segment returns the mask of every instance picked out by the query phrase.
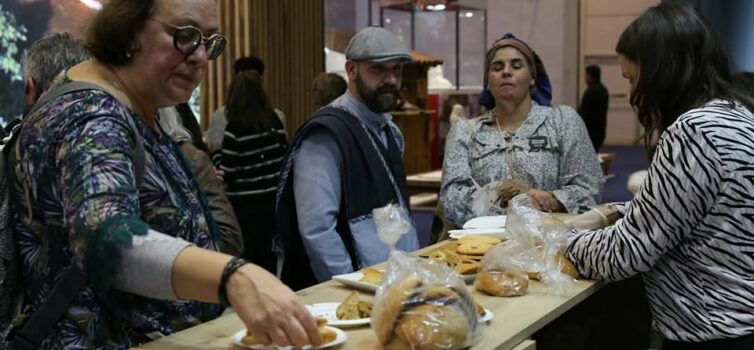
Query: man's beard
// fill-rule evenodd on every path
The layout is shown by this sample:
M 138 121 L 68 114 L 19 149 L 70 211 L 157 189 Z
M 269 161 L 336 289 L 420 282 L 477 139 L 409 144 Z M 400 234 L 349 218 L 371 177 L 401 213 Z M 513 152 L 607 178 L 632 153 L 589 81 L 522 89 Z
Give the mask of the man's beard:
M 385 85 L 380 87 L 375 90 L 370 90 L 366 85 L 359 75 L 357 75 L 355 80 L 357 90 L 362 100 L 369 109 L 378 113 L 384 113 L 393 110 L 396 106 L 399 94 L 399 89 L 394 85 Z

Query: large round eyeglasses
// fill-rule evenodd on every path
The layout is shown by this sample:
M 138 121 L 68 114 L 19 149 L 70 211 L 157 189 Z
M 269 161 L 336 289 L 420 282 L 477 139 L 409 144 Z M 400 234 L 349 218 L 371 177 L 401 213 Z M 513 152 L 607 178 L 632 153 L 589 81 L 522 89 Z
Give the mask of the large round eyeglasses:
M 176 49 L 187 56 L 192 54 L 199 46 L 203 41 L 205 45 L 207 56 L 209 60 L 214 60 L 223 52 L 227 42 L 225 37 L 219 33 L 215 33 L 206 38 L 198 27 L 190 26 L 177 26 L 152 18 L 153 20 L 176 30 L 173 34 L 173 44 Z

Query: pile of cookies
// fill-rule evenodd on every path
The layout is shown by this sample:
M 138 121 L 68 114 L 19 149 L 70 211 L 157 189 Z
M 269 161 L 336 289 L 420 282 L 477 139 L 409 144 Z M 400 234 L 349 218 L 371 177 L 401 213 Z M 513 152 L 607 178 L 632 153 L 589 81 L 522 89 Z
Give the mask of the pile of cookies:
M 458 241 L 458 246 L 455 250 L 460 254 L 475 256 L 483 256 L 491 248 L 496 245 L 501 243 L 503 241 L 495 237 L 476 235 L 462 237 Z
M 422 256 L 441 262 L 454 269 L 461 275 L 469 275 L 477 273 L 480 265 L 479 261 L 490 248 L 502 242 L 500 239 L 488 236 L 466 236 L 455 242 L 429 252 Z

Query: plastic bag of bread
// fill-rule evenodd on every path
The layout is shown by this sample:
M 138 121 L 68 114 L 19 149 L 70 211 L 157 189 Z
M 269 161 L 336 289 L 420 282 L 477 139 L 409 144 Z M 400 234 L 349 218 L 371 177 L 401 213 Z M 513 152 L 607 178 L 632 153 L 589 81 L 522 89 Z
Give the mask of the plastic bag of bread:
M 433 260 L 414 257 L 400 251 L 393 251 L 389 260 L 385 278 L 382 285 L 377 289 L 372 313 L 371 326 L 380 341 L 386 349 L 413 349 L 417 350 L 462 349 L 470 346 L 480 338 L 485 324 L 479 321 L 479 316 L 471 295 L 460 275 L 446 265 Z
M 548 214 L 536 210 L 531 198 L 526 195 L 518 195 L 509 202 L 506 231 L 509 240 L 487 252 L 481 264 L 476 286 L 479 290 L 495 295 L 524 295 L 529 278 L 539 280 L 548 285 L 555 294 L 565 295 L 573 280 L 578 274 L 573 265 L 559 253 L 564 250 L 570 230 L 568 227 Z M 525 279 L 520 273 L 526 274 Z M 498 286 L 493 288 L 494 283 Z
M 518 241 L 510 240 L 489 250 L 480 263 L 481 266 L 475 281 L 475 289 L 490 295 L 507 297 L 525 295 L 528 289 L 529 281 L 526 269 L 531 265 L 528 259 L 528 252 L 529 246 L 525 245 Z

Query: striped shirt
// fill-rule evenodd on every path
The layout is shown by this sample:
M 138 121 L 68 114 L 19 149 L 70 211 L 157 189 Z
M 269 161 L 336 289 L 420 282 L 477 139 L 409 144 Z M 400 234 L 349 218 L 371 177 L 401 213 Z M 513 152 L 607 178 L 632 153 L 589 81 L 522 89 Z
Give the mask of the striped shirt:
M 286 134 L 283 129 L 273 129 L 260 133 L 253 133 L 243 126 L 235 123 L 230 123 L 225 132 L 221 151 L 213 154 L 213 160 L 220 170 L 225 171 L 224 179 L 227 185 L 226 193 L 229 198 L 236 198 L 263 194 L 274 193 L 276 190 L 283 159 L 287 148 Z
M 699 342 L 713 339 L 738 337 L 754 332 L 754 115 L 738 103 L 732 108 L 729 102 L 714 100 L 699 108 L 688 111 L 677 119 L 662 135 L 646 179 L 627 208 L 626 216 L 613 226 L 598 230 L 578 232 L 570 238 L 567 253 L 583 275 L 590 278 L 619 280 L 642 272 L 654 319 L 654 326 L 665 338 L 678 341 Z

